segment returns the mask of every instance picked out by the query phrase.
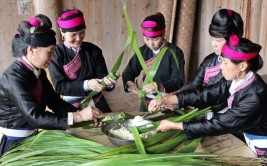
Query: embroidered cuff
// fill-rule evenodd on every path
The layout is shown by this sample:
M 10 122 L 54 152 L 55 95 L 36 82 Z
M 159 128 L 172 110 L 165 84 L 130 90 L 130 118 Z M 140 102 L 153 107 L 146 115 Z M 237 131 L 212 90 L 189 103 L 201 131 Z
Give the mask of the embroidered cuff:
M 68 116 L 68 123 L 67 121 L 68 125 L 73 125 L 73 113 L 70 113 L 69 111 Z

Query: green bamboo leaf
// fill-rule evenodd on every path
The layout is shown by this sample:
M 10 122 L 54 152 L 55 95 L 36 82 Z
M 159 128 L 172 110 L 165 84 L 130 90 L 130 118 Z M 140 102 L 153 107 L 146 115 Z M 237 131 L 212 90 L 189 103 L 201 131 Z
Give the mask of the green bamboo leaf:
M 123 49 L 120 55 L 116 61 L 111 71 L 106 77 L 114 79 L 118 79 L 118 76 L 115 74 L 117 73 L 119 68 L 120 68 L 121 64 L 124 54 L 126 48 L 130 45 L 132 45 L 132 43 L 134 39 L 135 34 L 132 32 L 131 34 L 130 32 L 125 43 L 123 47 Z M 88 104 L 92 98 L 94 96 L 99 93 L 95 91 L 91 91 L 87 97 L 81 101 L 81 108 L 85 108 Z M 105 82 L 103 81 L 102 80 L 101 84 L 105 85 Z
M 166 141 L 161 144 L 157 144 L 149 147 L 146 147 L 146 150 L 147 152 L 153 154 L 151 153 L 161 154 L 159 153 L 164 153 L 176 147 L 180 144 L 185 140 L 186 140 L 186 137 L 184 133 L 182 132 L 181 132 L 173 138 L 170 139 Z
M 177 153 L 191 153 L 195 151 L 198 146 L 199 146 L 200 142 L 201 139 L 195 139 L 193 140 L 188 140 L 184 142 L 184 146 L 180 147 L 176 152 Z
M 153 82 L 153 79 L 157 71 L 161 61 L 165 53 L 168 48 L 167 47 L 163 47 L 158 54 L 152 64 L 150 69 L 147 67 L 143 57 L 140 51 L 139 47 L 135 38 L 133 38 L 133 41 L 131 45 L 131 48 L 133 48 L 135 52 L 139 62 L 141 65 L 143 70 L 146 75 L 146 77 L 143 83 L 143 86 Z M 132 28 L 130 20 L 126 9 L 126 5 L 124 5 L 123 8 L 123 12 L 125 20 L 128 33 L 130 34 L 134 33 L 134 30 Z M 138 93 L 138 97 L 143 101 L 145 100 L 144 97 L 147 94 L 142 92 L 143 93 Z M 170 51 L 176 62 L 179 69 L 179 67 L 177 58 L 175 55 L 174 51 L 170 49 Z M 160 94 L 156 87 L 155 89 L 157 90 L 157 93 L 160 97 Z M 146 101 L 144 104 L 147 107 Z M 139 89 L 142 90 L 142 88 Z
M 19 154 L 13 156 L 12 160 L 2 162 L 3 159 L 1 157 L 1 165 L 10 166 L 19 166 L 46 165 L 68 166 L 77 165 L 95 165 L 93 166 L 102 165 L 110 165 L 112 162 L 112 165 L 128 165 L 126 166 L 135 165 L 221 165 L 226 163 L 230 159 L 219 158 L 217 155 L 204 153 L 188 153 L 166 154 L 155 154 L 151 155 L 145 154 L 123 154 L 107 156 L 98 157 L 98 158 L 91 155 L 87 152 L 81 150 L 79 154 L 75 155 L 66 152 L 67 150 L 71 152 L 76 150 L 75 145 L 79 144 L 80 140 L 72 146 L 67 145 L 64 150 L 63 146 L 65 141 L 62 137 L 68 134 L 57 131 L 53 132 L 48 131 L 37 139 L 34 143 L 30 142 L 28 145 L 32 144 L 31 148 L 37 144 L 41 144 L 43 143 L 38 141 L 44 137 L 52 143 L 51 137 L 56 136 L 54 137 L 58 140 L 54 142 L 53 147 L 57 147 L 51 149 L 52 145 L 46 144 L 42 147 L 43 146 L 38 146 L 34 147 L 40 149 L 34 149 L 31 151 L 23 151 Z M 239 157 L 238 162 L 233 162 L 229 165 L 234 165 L 233 163 L 243 164 L 248 162 L 247 158 L 246 160 Z M 52 152 L 59 148 L 63 148 L 63 150 L 55 156 Z M 255 166 L 255 162 L 260 163 L 260 161 L 255 161 L 254 159 L 253 163 Z M 92 145 L 100 145 L 97 143 L 93 143 L 92 141 Z M 32 142 L 35 138 L 31 139 Z M 62 144 L 57 145 L 61 142 Z M 75 140 L 70 140 L 75 142 Z M 82 146 L 85 148 L 87 146 Z M 146 143 L 144 140 L 144 144 Z M 68 138 L 73 136 L 67 137 Z M 170 141 L 171 139 L 167 140 Z
M 100 160 L 96 160 L 92 162 L 81 165 L 83 166 L 92 165 L 97 166 L 101 166 L 110 165 L 112 162 L 112 165 L 125 165 L 129 166 L 144 165 L 158 165 L 162 166 L 166 165 L 170 166 L 175 165 L 217 165 L 216 162 L 206 160 L 206 158 L 213 158 L 217 157 L 217 155 L 207 154 L 199 154 L 195 153 L 191 154 L 187 153 L 189 154 L 174 154 L 176 155 L 170 154 L 156 154 L 150 155 L 152 154 L 124 154 L 116 155 L 105 157 Z
M 148 69 L 145 62 L 143 57 L 140 51 L 139 47 L 135 38 L 134 36 L 132 40 L 131 47 L 133 48 L 140 63 L 144 72 L 145 73 L 147 74 L 148 73 Z M 130 34 L 135 33 L 131 25 L 130 18 L 129 20 L 128 14 L 126 9 L 126 5 L 124 5 L 123 8 L 123 14 L 126 25 L 126 27 L 129 35 Z
M 167 120 L 169 120 L 175 122 L 184 122 L 189 121 L 197 117 L 203 116 L 204 115 L 208 112 L 210 112 L 210 107 L 200 110 L 196 109 L 198 108 L 192 110 L 189 112 L 185 114 L 180 116 L 167 118 Z M 159 125 L 161 121 L 161 120 L 153 122 L 149 126 L 145 125 L 137 127 L 139 132 L 141 133 L 149 131 L 156 129 Z
M 138 89 L 137 92 L 138 97 L 140 98 L 144 98 L 146 94 L 146 92 L 144 90 Z
M 173 117 L 168 120 L 170 120 L 176 122 L 186 122 L 191 120 L 195 118 L 198 118 L 202 116 L 211 111 L 210 107 L 200 110 L 197 109 L 199 108 L 194 109 L 186 114 L 178 117 Z
M 135 142 L 135 144 L 140 154 L 146 154 L 146 149 L 145 151 L 144 145 L 141 138 L 139 133 L 136 127 L 134 125 L 132 128 L 131 126 L 131 131 L 133 135 Z
M 173 49 L 170 49 L 170 50 L 172 57 L 173 57 L 178 69 L 179 69 L 179 62 Z
M 138 131 L 141 133 L 149 131 L 157 128 L 159 125 L 161 121 L 161 120 L 153 122 L 152 121 L 151 125 L 147 126 L 147 125 L 140 126 L 138 127 Z M 166 119 L 172 121 L 174 122 L 178 122 L 181 121 L 189 116 L 193 116 L 194 114 L 198 109 L 194 109 L 196 110 L 193 110 L 186 114 L 178 117 L 171 117 Z
M 131 43 L 134 37 L 134 34 L 132 33 L 130 34 L 129 34 L 125 43 L 122 51 L 119 57 L 116 62 L 111 71 L 111 73 L 116 74 L 118 70 L 121 65 L 122 60 L 124 55 L 125 50 Z
M 132 119 L 136 116 L 123 112 L 119 112 L 121 113 L 111 115 L 107 113 L 108 114 L 102 114 L 102 117 L 97 118 L 98 122 L 109 123 L 122 123 L 126 120 L 128 119 Z M 82 127 L 84 129 L 96 128 L 93 126 L 92 126 L 95 122 L 92 120 L 88 120 L 90 121 L 87 121 L 76 123 L 72 125 L 71 124 L 71 128 L 77 128 Z
M 34 140 L 32 142 L 29 146 L 29 147 L 33 145 L 41 136 L 47 132 L 47 130 L 42 130 L 39 134 L 35 136 Z
M 35 136 L 35 138 L 30 145 L 26 145 L 29 147 L 25 147 L 25 148 L 29 148 L 40 136 L 46 133 L 46 131 L 42 131 L 38 133 L 38 136 Z M 9 154 L 14 152 L 17 151 L 17 148 L 14 148 L 10 150 L 3 154 L 5 155 L 1 156 L 4 157 L 7 155 L 9 155 Z M 25 145 L 27 144 L 23 144 Z
M 147 146 L 153 145 L 155 144 L 163 141 L 169 138 L 178 133 L 178 132 L 174 130 L 171 130 L 166 132 L 162 132 L 156 133 L 156 134 L 144 139 L 143 140 L 143 141 L 146 147 Z
M 27 158 L 32 158 L 37 156 L 42 160 L 48 156 L 52 156 L 55 158 L 61 155 L 72 157 L 73 155 L 78 156 L 86 154 L 83 158 L 92 156 L 109 151 L 111 148 L 102 145 L 98 143 L 83 139 L 79 138 L 66 134 L 61 131 L 44 131 L 35 136 L 25 139 L 22 144 L 15 148 L 10 152 L 4 155 L 0 160 L 1 164 L 2 163 L 18 162 Z M 57 148 L 50 148 L 55 147 Z
M 183 115 L 185 114 L 184 109 L 177 109 L 174 111 L 180 114 Z
M 144 85 L 148 84 L 149 83 L 153 82 L 153 79 L 157 71 L 163 57 L 168 48 L 167 47 L 163 47 L 157 55 L 152 64 L 149 70 L 149 72 L 148 72 L 144 81 Z
M 83 108 L 87 107 L 88 104 L 94 95 L 95 97 L 95 95 L 99 93 L 95 91 L 91 91 L 88 96 L 84 98 L 81 102 L 81 108 Z
M 2 159 L 0 160 L 1 162 L 0 166 L 3 166 L 7 164 L 7 163 L 14 162 L 14 161 L 22 159 L 28 157 L 36 155 L 41 154 L 49 150 L 50 150 L 52 149 L 47 149 L 45 150 L 38 150 L 31 152 L 27 153 L 23 152 L 25 153 L 21 154 L 20 155 L 15 157 L 8 160 L 2 160 Z
M 156 134 L 149 137 L 143 139 L 143 142 L 145 146 L 149 146 L 160 142 L 165 140 L 174 135 L 174 134 L 178 132 L 174 130 L 171 130 L 167 132 L 156 133 Z M 131 145 L 126 145 L 122 146 L 112 149 L 111 150 L 100 155 L 96 156 L 96 158 L 101 158 L 105 156 L 125 153 L 136 153 L 137 151 L 136 145 L 134 144 L 129 144 Z

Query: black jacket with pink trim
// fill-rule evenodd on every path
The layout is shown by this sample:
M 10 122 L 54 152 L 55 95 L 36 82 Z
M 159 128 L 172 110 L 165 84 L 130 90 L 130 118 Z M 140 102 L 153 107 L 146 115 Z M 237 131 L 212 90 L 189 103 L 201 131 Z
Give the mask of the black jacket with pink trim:
M 181 88 L 184 84 L 184 64 L 185 64 L 183 51 L 178 47 L 175 45 L 171 43 L 167 43 L 166 47 L 168 47 L 173 50 L 175 54 L 178 61 L 178 64 L 176 64 L 175 60 L 172 55 L 170 51 L 171 50 L 167 50 L 164 55 L 157 70 L 153 80 L 155 82 L 163 84 L 164 87 L 166 92 L 172 92 L 177 90 Z M 128 92 L 126 85 L 127 81 L 131 81 L 135 82 L 135 79 L 141 74 L 142 68 L 141 64 L 139 62 L 138 58 L 136 54 L 134 54 L 132 58 L 131 58 L 122 75 L 123 84 L 125 88 L 125 92 Z M 145 61 L 147 61 L 152 58 L 153 58 L 153 52 L 145 43 L 140 49 L 142 55 Z
M 17 60 L 10 65 L 10 66 L 3 74 L 1 78 L 0 87 L 0 126 L 8 128 L 31 128 L 54 129 L 61 129 L 63 130 L 67 128 L 67 112 L 72 112 L 78 110 L 70 104 L 62 100 L 59 95 L 54 90 L 46 75 L 46 71 L 42 69 L 39 78 L 42 84 L 41 88 L 42 88 L 41 102 L 36 101 L 33 92 L 36 87 L 38 80 L 32 71 L 30 70 L 23 64 Z M 46 111 L 46 107 L 50 108 L 53 112 Z
M 83 85 L 85 80 L 96 79 L 101 79 L 108 75 L 108 71 L 104 57 L 100 48 L 92 43 L 88 42 L 83 42 L 79 54 L 79 67 L 75 73 L 76 78 L 69 78 L 67 74 L 66 74 L 64 70 L 64 66 L 72 62 L 75 56 L 71 48 L 62 43 L 57 45 L 53 56 L 52 61 L 49 65 L 49 71 L 51 79 L 56 91 L 60 94 L 66 96 L 81 96 L 86 97 L 92 90 L 84 91 Z M 95 101 L 95 106 L 103 112 L 111 112 L 111 109 L 106 101 L 104 96 L 100 93 L 93 97 Z M 107 88 L 106 91 L 111 91 L 115 86 L 112 88 Z
M 215 76 L 211 78 L 210 79 L 207 84 L 204 82 L 205 72 L 205 68 L 208 67 L 212 67 L 216 65 L 216 63 L 218 55 L 217 56 L 214 52 L 206 57 L 205 58 L 202 62 L 196 73 L 196 74 L 192 80 L 184 85 L 180 90 L 180 91 L 190 89 L 200 88 L 215 84 L 220 81 L 223 77 L 221 73 L 221 71 Z
M 187 122 L 183 123 L 184 130 L 186 134 L 188 139 L 194 139 L 199 137 L 219 135 L 228 133 L 243 132 L 256 135 L 267 135 L 267 101 L 266 103 L 267 95 L 267 87 L 265 83 L 259 75 L 256 75 L 256 79 L 250 84 L 236 93 L 232 103 L 232 107 L 228 109 L 225 113 L 215 113 L 213 118 L 209 120 L 203 118 L 201 121 Z M 198 107 L 202 107 L 219 104 L 217 103 L 222 99 L 224 100 L 230 96 L 229 89 L 232 82 L 226 81 L 225 79 L 213 85 L 203 89 L 204 90 L 190 89 L 182 92 L 176 95 L 179 101 L 179 105 L 182 107 L 189 105 L 192 105 Z

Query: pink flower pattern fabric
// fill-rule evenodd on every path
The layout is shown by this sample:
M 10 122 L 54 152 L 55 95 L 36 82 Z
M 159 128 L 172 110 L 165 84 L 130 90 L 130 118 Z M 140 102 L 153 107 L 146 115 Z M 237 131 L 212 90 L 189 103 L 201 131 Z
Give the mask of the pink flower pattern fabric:
M 203 82 L 207 84 L 211 78 L 217 75 L 218 75 L 218 74 L 220 71 L 220 63 L 215 66 L 209 67 L 207 67 L 205 69 L 205 73 Z
M 77 73 L 81 66 L 80 54 L 79 56 L 79 54 L 75 56 L 73 60 L 69 63 L 63 66 L 65 73 L 69 79 L 73 80 L 77 78 Z

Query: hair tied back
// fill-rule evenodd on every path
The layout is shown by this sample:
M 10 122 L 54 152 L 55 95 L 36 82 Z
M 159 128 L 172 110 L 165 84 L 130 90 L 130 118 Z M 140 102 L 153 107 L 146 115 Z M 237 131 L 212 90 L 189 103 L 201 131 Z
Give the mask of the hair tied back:
M 229 40 L 229 43 L 231 46 L 235 46 L 234 47 L 239 45 L 239 37 L 236 35 L 232 35 Z

